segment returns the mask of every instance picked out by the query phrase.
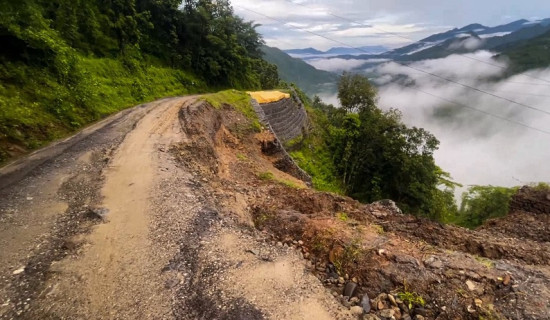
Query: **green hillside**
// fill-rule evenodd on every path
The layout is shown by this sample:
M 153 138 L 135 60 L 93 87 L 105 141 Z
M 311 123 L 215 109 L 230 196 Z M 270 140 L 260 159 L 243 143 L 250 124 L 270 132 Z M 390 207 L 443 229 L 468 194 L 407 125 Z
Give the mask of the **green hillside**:
M 0 84 L 0 163 L 9 158 L 41 146 L 49 141 L 65 136 L 77 129 L 123 108 L 164 96 L 201 92 L 229 87 L 240 89 L 272 88 L 278 84 L 277 68 L 264 61 L 260 49 L 263 41 L 252 23 L 244 21 L 234 14 L 228 0 L 164 0 L 20 0 L 16 1 L 0 1 Z
M 294 83 L 305 91 L 307 94 L 312 95 L 322 92 L 336 92 L 336 84 L 338 77 L 336 74 L 325 71 L 319 70 L 300 59 L 294 58 L 277 48 L 263 46 L 262 51 L 264 54 L 264 59 L 278 67 L 279 76 L 285 81 L 290 83 Z
M 507 56 L 511 62 L 511 69 L 513 73 L 517 73 L 536 68 L 546 68 L 550 66 L 550 32 L 547 33 L 532 39 L 517 43 L 513 45 L 499 48 L 503 55 Z

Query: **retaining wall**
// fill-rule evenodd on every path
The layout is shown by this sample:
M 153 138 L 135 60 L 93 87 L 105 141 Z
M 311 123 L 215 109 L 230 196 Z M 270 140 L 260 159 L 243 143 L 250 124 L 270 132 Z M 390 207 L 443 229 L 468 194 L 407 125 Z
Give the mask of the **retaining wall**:
M 281 155 L 280 159 L 276 162 L 275 166 L 279 169 L 305 182 L 308 186 L 312 186 L 312 178 L 294 162 L 292 158 L 287 152 L 282 144 L 295 138 L 304 133 L 307 127 L 307 114 L 301 101 L 296 101 L 291 98 L 268 104 L 259 104 L 256 100 L 252 99 L 252 104 L 261 122 L 275 135 L 274 146 L 264 146 Z
M 307 127 L 307 115 L 305 109 L 301 103 L 301 102 L 293 100 L 292 98 L 288 98 L 276 102 L 260 105 L 263 114 L 260 114 L 260 118 L 265 122 L 269 123 L 274 132 L 280 140 L 284 143 L 302 135 Z

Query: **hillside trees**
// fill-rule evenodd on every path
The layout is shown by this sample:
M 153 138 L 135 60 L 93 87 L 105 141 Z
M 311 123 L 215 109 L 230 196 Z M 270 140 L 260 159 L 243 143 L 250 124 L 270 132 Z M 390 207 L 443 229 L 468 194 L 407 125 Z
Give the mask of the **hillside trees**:
M 434 151 L 438 148 L 439 142 L 432 134 L 421 128 L 408 127 L 401 121 L 401 113 L 395 109 L 384 111 L 376 106 L 376 91 L 364 76 L 345 73 L 341 79 L 338 95 L 342 105 L 340 109 L 321 103 L 318 98 L 313 100 L 313 106 L 325 116 L 326 120 L 322 120 L 324 128 L 324 142 L 332 157 L 333 168 L 345 193 L 363 202 L 371 202 L 383 199 L 391 199 L 397 202 L 400 207 L 409 213 L 426 216 L 435 219 L 444 220 L 455 215 L 457 210 L 453 194 L 456 184 L 452 182 L 448 174 L 436 165 L 433 156 Z
M 229 1 L 200 0 L 78 0 L 0 0 L 0 39 L 3 45 L 0 49 L 0 162 L 8 157 L 7 146 L 12 145 L 30 149 L 38 147 L 46 141 L 58 138 L 81 126 L 122 108 L 156 97 L 230 87 L 238 89 L 271 89 L 279 83 L 276 67 L 262 60 L 259 53 L 263 41 L 254 23 L 242 20 L 233 13 Z

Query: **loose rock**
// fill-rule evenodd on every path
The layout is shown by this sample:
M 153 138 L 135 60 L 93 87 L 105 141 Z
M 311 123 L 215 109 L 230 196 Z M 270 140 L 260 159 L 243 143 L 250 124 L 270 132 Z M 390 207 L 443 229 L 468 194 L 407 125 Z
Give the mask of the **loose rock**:
M 371 307 L 370 300 L 367 294 L 365 294 L 361 300 L 360 305 L 361 303 L 361 306 L 367 314 L 368 313 L 371 311 Z
M 363 314 L 363 308 L 359 306 L 352 306 L 350 310 L 352 314 L 358 316 Z
M 348 282 L 345 287 L 343 295 L 349 297 L 353 297 L 357 288 L 357 284 L 353 282 Z

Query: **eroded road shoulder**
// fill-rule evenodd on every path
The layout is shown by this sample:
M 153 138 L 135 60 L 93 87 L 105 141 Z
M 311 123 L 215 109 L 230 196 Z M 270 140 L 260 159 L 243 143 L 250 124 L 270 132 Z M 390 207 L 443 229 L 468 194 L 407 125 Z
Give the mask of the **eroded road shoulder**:
M 1 191 L 2 201 L 0 206 L 2 258 L 0 262 L 0 318 L 5 319 L 338 319 L 348 319 L 350 315 L 307 269 L 299 251 L 273 245 L 273 239 L 242 222 L 252 220 L 241 210 L 240 216 L 234 216 L 235 205 L 228 205 L 227 199 L 231 199 L 243 209 L 247 206 L 241 193 L 220 186 L 220 180 L 196 166 L 190 166 L 174 153 L 174 146 L 192 146 L 190 155 L 198 165 L 222 174 L 230 167 L 218 168 L 212 153 L 201 153 L 200 147 L 226 134 L 229 142 L 236 141 L 211 108 L 193 104 L 195 97 L 162 100 L 127 112 L 81 139 L 33 169 L 24 178 Z

